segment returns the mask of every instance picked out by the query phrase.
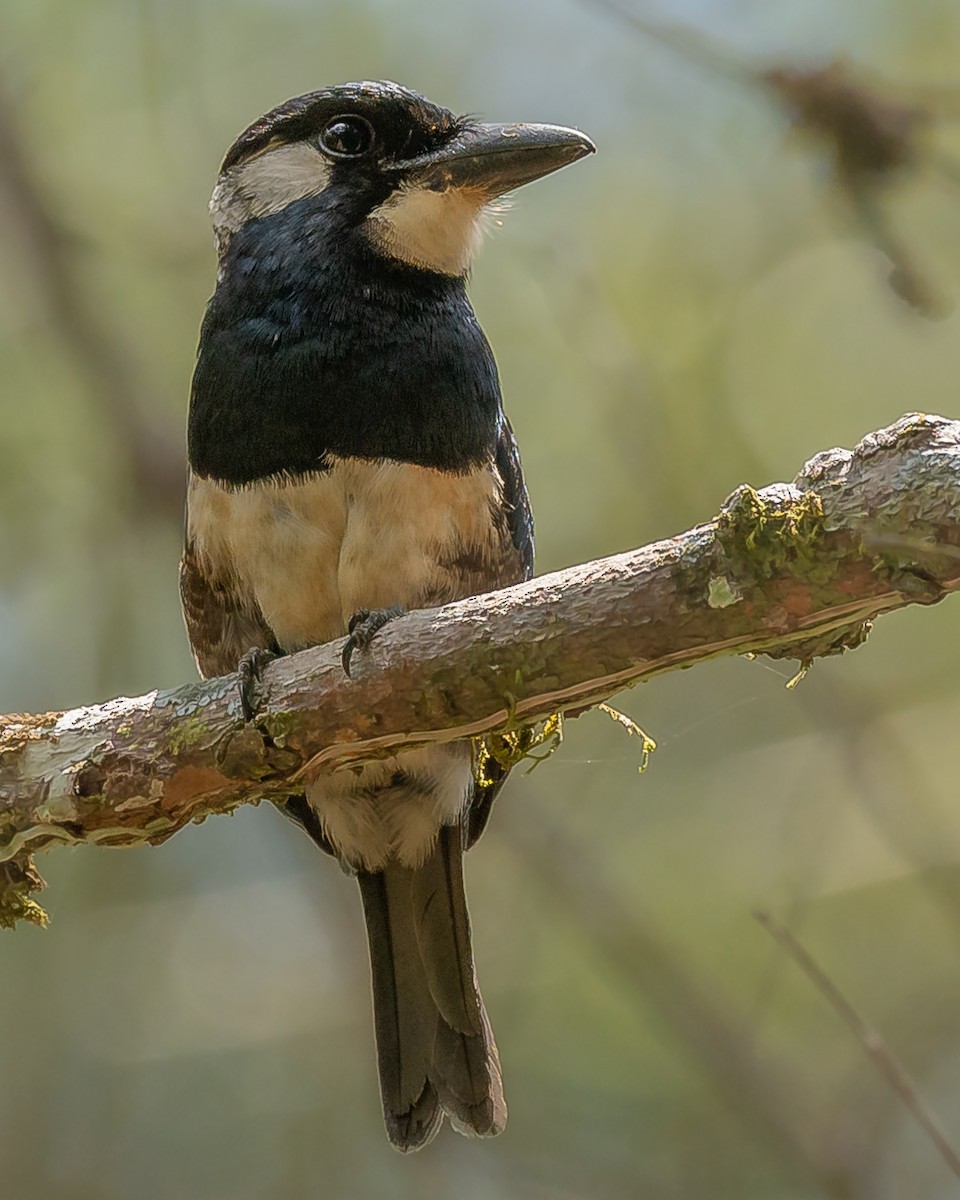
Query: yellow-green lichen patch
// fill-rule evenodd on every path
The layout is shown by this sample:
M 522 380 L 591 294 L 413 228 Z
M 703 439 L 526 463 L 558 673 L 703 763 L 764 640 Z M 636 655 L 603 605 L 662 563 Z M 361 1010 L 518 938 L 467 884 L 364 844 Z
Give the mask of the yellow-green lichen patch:
M 301 733 L 303 724 L 303 715 L 295 709 L 272 709 L 268 712 L 258 714 L 255 723 L 260 730 L 266 733 L 276 747 L 284 747 L 291 737 L 295 737 Z
M 715 609 L 725 608 L 736 603 L 742 599 L 742 595 L 735 582 L 724 575 L 710 577 L 708 584 L 708 604 L 710 608 Z
M 37 871 L 29 857 L 19 857 L 0 863 L 0 928 L 11 928 L 19 921 L 24 920 L 40 927 L 46 927 L 49 923 L 49 917 L 43 908 L 33 899 L 33 895 L 45 886 L 44 881 Z
M 641 741 L 641 758 L 637 768 L 639 773 L 645 772 L 649 764 L 650 755 L 656 750 L 658 744 L 631 717 L 605 703 L 597 705 L 598 710 L 606 714 L 624 729 L 631 736 L 639 737 Z
M 534 724 L 498 730 L 473 739 L 473 773 L 478 787 L 487 788 L 498 782 L 507 771 L 525 761 L 531 770 L 553 754 L 563 740 L 563 714 L 555 713 Z
M 194 714 L 182 718 L 176 725 L 171 733 L 168 743 L 169 753 L 175 757 L 187 751 L 206 744 L 211 736 L 209 720 L 206 715 Z
M 786 569 L 812 579 L 823 572 L 828 578 L 833 569 L 830 563 L 819 562 L 817 552 L 824 533 L 824 514 L 820 496 L 815 491 L 802 491 L 786 486 L 769 487 L 760 492 L 744 484 L 735 491 L 727 501 L 717 521 L 716 538 L 725 559 L 731 566 L 736 577 L 769 578 Z

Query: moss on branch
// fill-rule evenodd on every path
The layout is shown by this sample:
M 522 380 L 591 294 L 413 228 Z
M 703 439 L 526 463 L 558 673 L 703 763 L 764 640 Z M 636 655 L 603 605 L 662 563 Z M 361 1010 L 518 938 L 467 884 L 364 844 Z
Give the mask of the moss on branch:
M 662 542 L 438 609 L 408 614 L 386 628 L 347 680 L 339 664 L 340 645 L 321 646 L 274 662 L 264 670 L 261 705 L 252 723 L 243 720 L 235 675 L 65 713 L 0 717 L 0 923 L 44 919 L 32 896 L 41 883 L 29 856 L 60 844 L 158 844 L 189 823 L 264 798 L 280 801 L 326 770 L 395 754 L 405 747 L 461 739 L 480 739 L 476 770 L 490 773 L 535 750 L 536 728 L 547 743 L 559 730 L 553 714 L 574 714 L 646 678 L 722 655 L 758 653 L 810 661 L 860 645 L 876 616 L 908 604 L 929 604 L 960 588 L 960 422 L 912 413 L 848 450 L 829 450 L 807 463 L 792 484 L 737 488 L 713 521 Z

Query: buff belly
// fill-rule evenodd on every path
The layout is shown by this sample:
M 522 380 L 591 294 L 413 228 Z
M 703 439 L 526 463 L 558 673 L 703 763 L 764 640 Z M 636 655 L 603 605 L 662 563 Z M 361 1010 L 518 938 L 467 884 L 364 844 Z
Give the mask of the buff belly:
M 277 642 L 287 653 L 341 637 L 357 609 L 428 607 L 493 588 L 520 578 L 503 520 L 502 482 L 493 462 L 465 475 L 387 461 L 334 460 L 328 470 L 302 480 L 274 480 L 232 490 L 202 478 L 190 480 L 187 538 L 208 577 L 254 603 Z M 353 866 L 376 871 L 391 859 L 415 867 L 428 855 L 440 826 L 458 821 L 471 792 L 470 745 L 428 746 L 387 760 L 333 773 L 309 788 L 308 797 L 337 853 Z

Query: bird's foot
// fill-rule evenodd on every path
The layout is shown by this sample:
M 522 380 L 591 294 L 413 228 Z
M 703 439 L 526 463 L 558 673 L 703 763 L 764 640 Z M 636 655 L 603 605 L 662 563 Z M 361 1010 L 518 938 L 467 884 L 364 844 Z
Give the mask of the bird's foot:
M 354 651 L 358 649 L 364 650 L 368 648 L 376 634 L 391 621 L 403 615 L 405 610 L 398 606 L 393 606 L 388 608 L 371 610 L 363 609 L 357 610 L 350 619 L 348 626 L 348 636 L 344 645 L 341 658 L 344 673 L 350 678 L 350 665 Z
M 279 655 L 260 647 L 252 647 L 240 658 L 237 669 L 239 678 L 238 687 L 242 714 L 246 722 L 251 722 L 258 712 L 262 699 L 261 689 L 263 668 Z

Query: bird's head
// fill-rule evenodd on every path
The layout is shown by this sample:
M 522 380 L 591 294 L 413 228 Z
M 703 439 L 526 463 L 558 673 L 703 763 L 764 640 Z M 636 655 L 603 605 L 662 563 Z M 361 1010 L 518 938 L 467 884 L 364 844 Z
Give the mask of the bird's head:
M 233 235 L 250 221 L 274 215 L 309 197 L 322 197 L 324 215 L 344 231 L 359 231 L 374 250 L 390 259 L 444 275 L 459 276 L 466 274 L 482 234 L 485 214 L 498 197 L 593 152 L 593 143 L 577 130 L 539 124 L 489 125 L 456 115 L 408 89 L 389 82 L 359 82 L 328 88 L 295 98 L 267 113 L 240 135 L 225 157 L 210 205 L 220 256 L 224 255 Z

